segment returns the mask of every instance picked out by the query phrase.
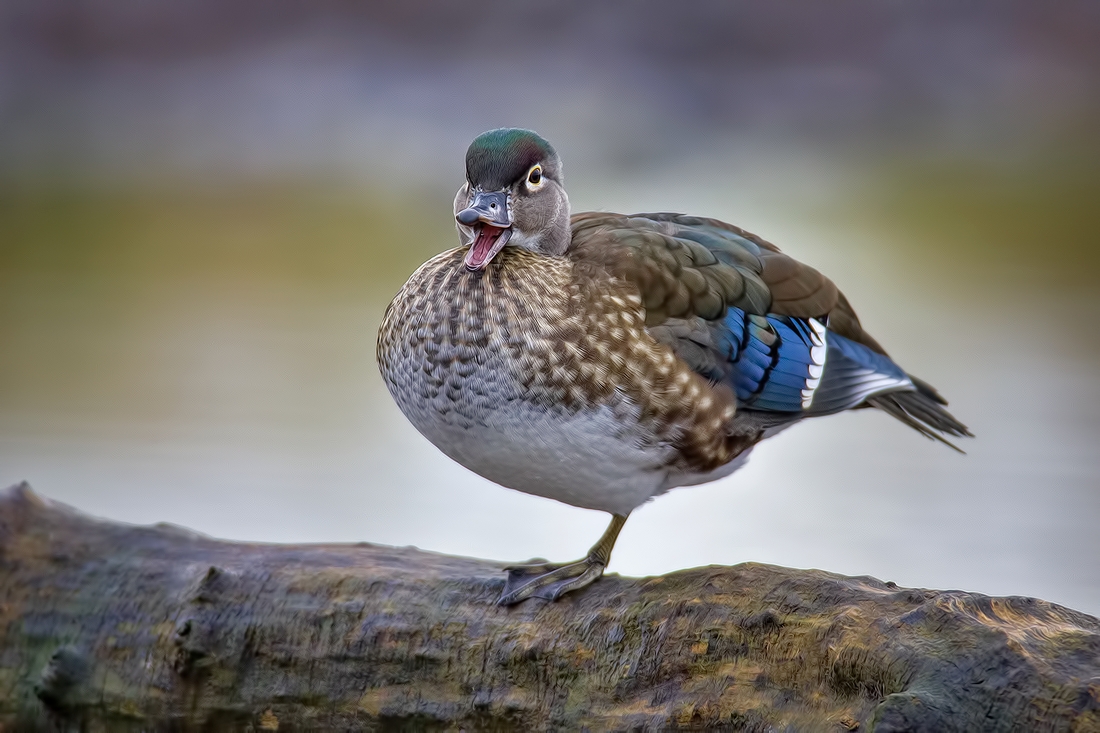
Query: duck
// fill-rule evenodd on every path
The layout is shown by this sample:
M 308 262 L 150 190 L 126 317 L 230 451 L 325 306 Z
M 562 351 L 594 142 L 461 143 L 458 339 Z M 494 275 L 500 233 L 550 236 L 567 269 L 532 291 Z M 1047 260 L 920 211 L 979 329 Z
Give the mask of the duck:
M 571 213 L 559 154 L 544 138 L 529 129 L 501 128 L 478 135 L 465 153 L 465 177 L 452 206 L 460 245 L 432 257 L 414 272 L 387 308 L 378 331 L 377 360 L 384 383 L 402 413 L 423 436 L 453 460 L 500 486 L 612 515 L 608 528 L 582 560 L 565 563 L 534 562 L 509 567 L 498 604 L 509 606 L 533 597 L 553 601 L 602 577 L 619 533 L 633 510 L 670 489 L 716 481 L 743 467 L 756 444 L 803 420 L 866 407 L 884 412 L 922 435 L 959 450 L 949 439 L 973 436 L 946 408 L 947 402 L 931 385 L 906 372 L 862 326 L 847 298 L 830 279 L 756 235 L 717 219 L 674 213 Z

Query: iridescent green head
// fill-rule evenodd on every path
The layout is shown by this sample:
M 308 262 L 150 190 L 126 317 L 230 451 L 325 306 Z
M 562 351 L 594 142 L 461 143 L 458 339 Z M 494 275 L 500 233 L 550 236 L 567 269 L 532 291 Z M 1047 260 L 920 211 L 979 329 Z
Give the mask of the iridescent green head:
M 469 147 L 466 156 L 466 179 L 471 185 L 488 191 L 501 190 L 528 174 L 531 168 L 537 164 L 542 166 L 542 175 L 562 183 L 560 159 L 552 146 L 544 139 L 532 131 L 513 128 L 503 128 L 486 132 L 476 137 Z
M 535 132 L 520 129 L 506 128 L 483 133 L 471 143 L 466 156 L 466 182 L 455 198 L 455 215 L 462 245 L 471 245 L 464 264 L 471 270 L 482 270 L 507 245 L 516 246 L 546 255 L 557 256 L 565 253 L 570 241 L 569 204 L 562 184 L 561 161 L 553 147 Z

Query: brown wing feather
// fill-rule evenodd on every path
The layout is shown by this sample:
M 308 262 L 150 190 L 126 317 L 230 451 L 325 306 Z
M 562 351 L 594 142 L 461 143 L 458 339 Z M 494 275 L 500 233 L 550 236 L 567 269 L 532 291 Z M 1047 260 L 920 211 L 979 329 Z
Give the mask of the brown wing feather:
M 814 268 L 797 261 L 775 249 L 762 255 L 763 267 L 762 278 L 772 294 L 771 313 L 806 318 L 827 318 L 829 330 L 867 346 L 880 354 L 887 354 L 882 346 L 863 329 L 854 310 L 844 295 L 832 281 Z
M 569 255 L 577 265 L 601 267 L 636 286 L 646 308 L 646 325 L 658 325 L 667 319 L 699 317 L 709 320 L 720 319 L 731 305 L 755 313 L 766 313 L 770 302 L 768 287 L 760 277 L 761 264 L 758 254 L 745 251 L 723 251 L 720 257 L 705 245 L 689 237 L 682 221 L 663 221 L 652 217 L 661 215 L 639 215 L 632 216 L 591 212 L 573 216 L 573 237 Z
M 670 318 L 698 317 L 708 320 L 720 319 L 730 306 L 761 316 L 770 313 L 805 318 L 827 318 L 831 330 L 885 355 L 884 348 L 862 328 L 854 309 L 832 281 L 815 269 L 781 252 L 777 246 L 743 229 L 718 220 L 674 214 L 642 214 L 630 216 L 599 212 L 587 212 L 573 216 L 573 239 L 570 254 L 574 261 L 600 267 L 634 284 L 642 297 L 648 326 L 655 326 Z

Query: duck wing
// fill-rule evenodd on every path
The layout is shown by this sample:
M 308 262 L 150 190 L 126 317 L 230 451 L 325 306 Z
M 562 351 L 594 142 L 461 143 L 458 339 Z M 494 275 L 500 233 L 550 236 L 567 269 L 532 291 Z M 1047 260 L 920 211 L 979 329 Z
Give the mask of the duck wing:
M 572 243 L 568 255 L 577 267 L 599 269 L 634 286 L 645 310 L 645 326 L 654 339 L 668 346 L 696 372 L 714 382 L 728 384 L 736 393 L 740 412 L 768 413 L 773 424 L 869 406 L 881 409 L 926 436 L 952 445 L 943 436 L 970 436 L 968 429 L 944 408 L 947 403 L 929 384 L 908 374 L 890 358 L 880 344 L 864 330 L 853 308 L 833 282 L 815 269 L 781 252 L 775 245 L 737 227 L 717 220 L 672 213 L 620 214 L 593 212 L 574 215 Z

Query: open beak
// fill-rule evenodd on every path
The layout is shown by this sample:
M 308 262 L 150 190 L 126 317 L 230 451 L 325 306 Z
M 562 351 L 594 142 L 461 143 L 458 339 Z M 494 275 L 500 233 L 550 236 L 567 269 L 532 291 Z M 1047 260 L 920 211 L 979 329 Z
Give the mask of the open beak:
M 512 221 L 507 192 L 483 192 L 477 191 L 468 207 L 456 214 L 456 220 L 462 225 L 471 227 L 474 232 L 474 239 L 464 260 L 466 267 L 471 271 L 483 269 L 506 244 L 512 233 Z

